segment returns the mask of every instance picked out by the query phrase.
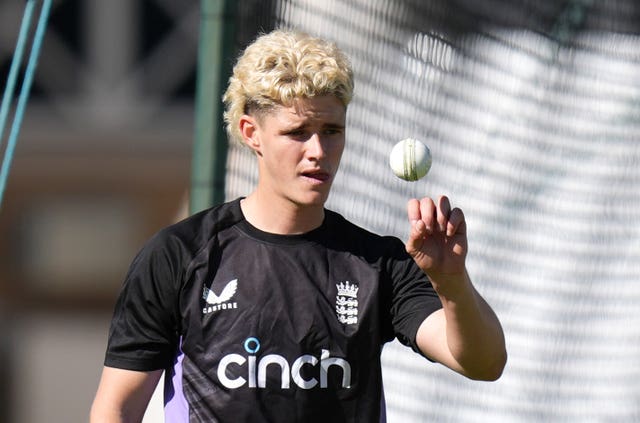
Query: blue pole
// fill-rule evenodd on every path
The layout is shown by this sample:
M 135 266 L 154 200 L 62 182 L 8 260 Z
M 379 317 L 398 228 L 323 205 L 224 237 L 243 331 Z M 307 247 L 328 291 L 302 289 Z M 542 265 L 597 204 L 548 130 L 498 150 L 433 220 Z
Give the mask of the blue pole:
M 51 7 L 52 0 L 44 0 L 34 38 L 20 94 L 12 127 L 0 172 L 0 204 L 1 206 L 9 171 L 24 114 L 35 72 L 42 43 L 47 25 Z
M 13 99 L 18 72 L 22 59 L 24 53 L 27 36 L 31 23 L 36 0 L 27 0 L 19 34 L 17 41 L 15 50 L 3 97 L 2 104 L 0 110 L 0 146 L 2 145 L 3 137 L 7 118 Z

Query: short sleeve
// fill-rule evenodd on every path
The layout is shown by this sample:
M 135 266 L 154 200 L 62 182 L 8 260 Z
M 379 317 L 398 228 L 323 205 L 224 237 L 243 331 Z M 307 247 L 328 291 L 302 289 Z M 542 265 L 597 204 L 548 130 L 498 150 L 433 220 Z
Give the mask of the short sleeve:
M 181 276 L 181 257 L 179 243 L 171 241 L 171 237 L 162 231 L 149 241 L 133 260 L 116 303 L 110 329 L 105 361 L 106 366 L 139 371 L 148 371 L 162 369 L 169 367 L 177 350 L 179 337 L 178 318 L 178 295 Z
M 390 308 L 391 321 L 395 335 L 402 344 L 409 346 L 415 351 L 421 354 L 416 342 L 417 329 L 429 315 L 442 307 L 441 301 L 424 272 L 417 266 L 412 258 L 407 254 L 401 241 L 397 239 L 394 248 L 395 253 L 389 263 L 388 272 L 392 289 L 388 291 L 391 298 L 386 301 Z

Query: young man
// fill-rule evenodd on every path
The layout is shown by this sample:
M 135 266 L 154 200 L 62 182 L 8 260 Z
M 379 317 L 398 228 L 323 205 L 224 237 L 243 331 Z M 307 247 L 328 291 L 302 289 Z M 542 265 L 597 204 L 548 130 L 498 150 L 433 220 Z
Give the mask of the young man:
M 465 268 L 467 245 L 465 218 L 460 208 L 451 208 L 448 198 L 409 200 L 407 212 L 412 231 L 405 246 L 396 238 L 371 234 L 324 207 L 344 149 L 346 111 L 353 92 L 353 75 L 347 58 L 334 44 L 299 33 L 278 30 L 258 38 L 240 57 L 224 98 L 229 138 L 243 143 L 255 153 L 259 171 L 258 185 L 250 195 L 200 213 L 161 231 L 141 250 L 131 267 L 115 309 L 102 379 L 91 412 L 93 423 L 140 421 L 160 375 L 165 370 L 165 414 L 167 422 L 371 422 L 384 420 L 380 357 L 382 346 L 395 337 L 421 354 L 472 379 L 495 380 L 501 375 L 506 359 L 503 331 L 493 311 L 474 289 Z

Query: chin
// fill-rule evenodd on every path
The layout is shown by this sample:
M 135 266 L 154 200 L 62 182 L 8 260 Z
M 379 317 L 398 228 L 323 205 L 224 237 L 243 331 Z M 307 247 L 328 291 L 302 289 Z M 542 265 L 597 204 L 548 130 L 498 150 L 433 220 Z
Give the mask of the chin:
M 325 204 L 328 198 L 328 193 L 320 193 L 316 192 L 299 198 L 297 199 L 296 203 L 304 207 L 324 207 Z

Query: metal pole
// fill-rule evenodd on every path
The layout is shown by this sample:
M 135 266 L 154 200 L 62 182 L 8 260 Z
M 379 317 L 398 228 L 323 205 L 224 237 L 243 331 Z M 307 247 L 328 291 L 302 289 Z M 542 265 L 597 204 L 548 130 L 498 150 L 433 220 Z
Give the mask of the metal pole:
M 44 0 L 41 8 L 38 22 L 32 43 L 31 49 L 20 92 L 6 149 L 4 154 L 0 171 L 0 204 L 1 206 L 11 165 L 19 135 L 32 84 L 37 66 L 41 49 L 47 27 L 52 4 L 52 0 Z M 35 2 L 30 0 L 26 3 L 28 8 Z
M 225 181 L 227 150 L 227 140 L 222 118 L 223 110 L 221 98 L 231 71 L 235 40 L 234 34 L 235 2 L 228 0 L 201 0 L 201 22 L 198 58 L 195 116 L 195 135 L 192 158 L 190 205 L 190 214 L 224 202 L 225 196 Z

